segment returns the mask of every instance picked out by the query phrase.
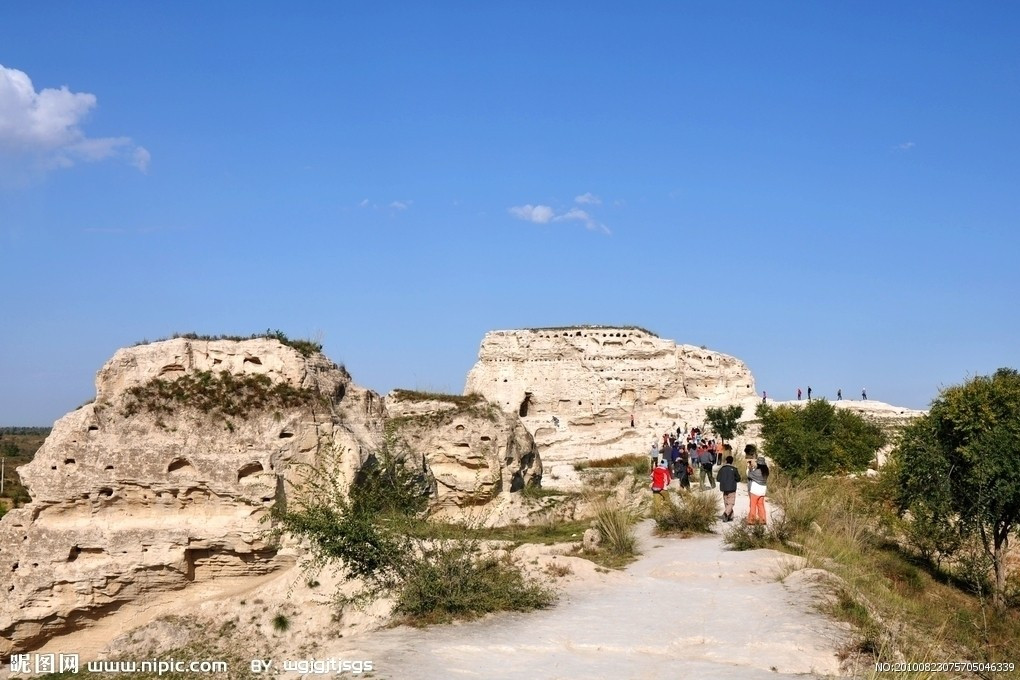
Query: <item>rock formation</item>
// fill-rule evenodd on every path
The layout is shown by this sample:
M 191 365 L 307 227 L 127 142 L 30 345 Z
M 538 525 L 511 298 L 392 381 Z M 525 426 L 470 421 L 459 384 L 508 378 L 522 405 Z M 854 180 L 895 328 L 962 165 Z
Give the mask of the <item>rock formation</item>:
M 386 398 L 387 421 L 386 430 L 393 444 L 404 450 L 420 453 L 435 484 L 434 506 L 438 509 L 460 508 L 488 503 L 503 491 L 518 491 L 528 484 L 541 483 L 542 464 L 533 439 L 516 416 L 509 415 L 478 396 L 431 395 L 397 389 Z
M 19 469 L 33 501 L 0 520 L 0 573 L 7 574 L 0 610 L 0 655 L 33 648 L 52 636 L 83 627 L 128 603 L 223 576 L 256 577 L 295 564 L 295 545 L 284 551 L 268 537 L 266 518 L 270 507 L 303 481 L 308 464 L 316 464 L 326 446 L 339 455 L 341 482 L 350 483 L 370 456 L 383 449 L 386 440 L 416 454 L 407 462 L 427 469 L 434 480 L 433 510 L 446 512 L 491 501 L 501 493 L 539 482 L 543 470 L 533 439 L 518 421 L 482 399 L 395 391 L 388 401 L 354 384 L 348 372 L 317 352 L 303 353 L 272 338 L 239 341 L 179 338 L 120 350 L 96 375 L 97 399 L 60 419 L 31 463 Z
M 351 481 L 373 453 L 386 449 L 413 453 L 407 461 L 427 471 L 434 483 L 432 509 L 445 518 L 462 518 L 466 507 L 486 504 L 486 525 L 525 520 L 536 511 L 511 491 L 549 479 L 555 487 L 581 483 L 573 462 L 644 452 L 664 431 L 703 423 L 706 407 L 742 404 L 749 419 L 758 400 L 750 370 L 735 357 L 659 338 L 639 327 L 580 327 L 488 332 L 462 396 L 395 391 L 385 399 L 354 384 L 348 372 L 319 353 L 270 338 L 237 341 L 181 338 L 120 350 L 97 374 L 97 399 L 60 419 L 32 462 L 19 470 L 33 501 L 0 520 L 0 572 L 4 598 L 0 603 L 0 655 L 32 649 L 54 635 L 83 627 L 131 602 L 201 584 L 219 576 L 255 577 L 292 566 L 302 553 L 295 543 L 282 547 L 266 537 L 269 506 L 286 498 L 327 446 L 338 455 L 344 480 Z M 869 401 L 840 404 L 897 422 L 919 414 Z M 557 511 L 546 498 L 539 509 L 546 517 Z
M 742 403 L 752 405 L 756 397 L 753 378 L 746 365 L 732 356 L 689 345 L 679 345 L 636 327 L 581 326 L 575 327 L 488 332 L 480 345 L 479 359 L 468 375 L 464 394 L 478 393 L 510 413 L 517 413 L 534 437 L 546 465 L 554 476 L 571 479 L 570 464 L 582 460 L 643 452 L 666 430 L 703 422 L 705 407 Z
M 32 462 L 19 470 L 33 498 L 29 506 L 9 513 L 0 523 L 0 572 L 8 575 L 0 611 L 0 654 L 31 647 L 56 633 L 80 627 L 132 600 L 224 575 L 259 575 L 290 564 L 266 538 L 262 517 L 293 475 L 292 462 L 312 462 L 320 445 L 343 446 L 350 471 L 358 469 L 364 449 L 378 443 L 383 408 L 377 396 L 353 385 L 347 372 L 319 354 L 305 355 L 275 340 L 213 341 L 177 339 L 118 351 L 97 375 L 97 399 L 60 419 Z M 186 384 L 190 389 L 174 394 L 171 387 Z

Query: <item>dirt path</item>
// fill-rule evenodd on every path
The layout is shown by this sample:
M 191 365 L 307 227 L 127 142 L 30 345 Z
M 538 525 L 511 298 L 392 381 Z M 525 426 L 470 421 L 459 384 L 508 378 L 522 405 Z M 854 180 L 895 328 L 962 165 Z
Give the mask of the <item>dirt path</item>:
M 687 539 L 653 537 L 650 520 L 639 526 L 642 557 L 623 572 L 597 583 L 585 579 L 570 582 L 556 607 L 536 613 L 496 615 L 477 622 L 420 630 L 401 627 L 350 640 L 333 650 L 337 657 L 373 660 L 376 677 L 407 680 L 442 678 L 730 678 L 823 677 L 840 675 L 836 649 L 846 640 L 846 632 L 811 608 L 816 595 L 811 581 L 797 574 L 780 582 L 777 576 L 791 571 L 791 557 L 771 550 L 735 552 L 725 548 L 721 534 Z M 747 515 L 747 490 L 740 490 L 737 505 L 737 516 Z

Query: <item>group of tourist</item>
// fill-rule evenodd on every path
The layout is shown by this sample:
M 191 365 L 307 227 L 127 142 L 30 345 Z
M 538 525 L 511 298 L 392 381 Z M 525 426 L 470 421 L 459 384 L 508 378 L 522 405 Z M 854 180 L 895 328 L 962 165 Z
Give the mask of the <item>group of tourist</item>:
M 724 522 L 732 521 L 738 483 L 743 481 L 740 472 L 735 466 L 731 445 L 718 443 L 712 438 L 705 438 L 696 426 L 687 433 L 685 442 L 683 429 L 678 428 L 676 434 L 664 433 L 661 443 L 653 443 L 651 448 L 652 490 L 655 495 L 664 497 L 673 479 L 677 478 L 680 488 L 690 490 L 695 465 L 698 469 L 699 490 L 706 490 L 706 478 L 711 489 L 716 489 L 715 466 L 720 460 L 724 461 L 717 473 L 719 488 L 723 496 L 724 510 L 722 518 Z M 745 451 L 747 464 L 747 479 L 750 502 L 747 524 L 766 524 L 765 500 L 769 470 L 765 457 L 756 456 L 750 447 Z
M 843 398 L 842 389 L 838 388 L 836 394 L 836 400 L 840 402 Z M 812 401 L 812 386 L 807 386 L 807 397 L 808 401 Z M 797 400 L 799 401 L 802 399 L 803 393 L 799 386 L 796 391 Z M 868 399 L 866 387 L 861 390 L 861 398 L 866 401 Z M 762 402 L 767 403 L 767 391 L 763 390 L 762 393 Z

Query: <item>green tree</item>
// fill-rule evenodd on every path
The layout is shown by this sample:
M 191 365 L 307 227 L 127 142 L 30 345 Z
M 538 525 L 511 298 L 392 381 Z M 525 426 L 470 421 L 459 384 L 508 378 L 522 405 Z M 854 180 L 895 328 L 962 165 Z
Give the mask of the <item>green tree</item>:
M 706 409 L 706 421 L 711 425 L 713 432 L 719 435 L 723 442 L 743 433 L 747 426 L 739 421 L 743 414 L 743 407 L 738 405 L 732 405 L 724 408 L 714 408 L 710 407 Z
M 1001 610 L 1005 604 L 1005 557 L 1009 536 L 1020 519 L 1020 477 L 1016 469 L 1016 459 L 1020 449 L 1020 374 L 1015 369 L 1001 368 L 991 376 L 979 376 L 963 384 L 944 389 L 932 405 L 928 414 L 911 424 L 894 454 L 900 485 L 900 508 L 920 518 L 939 518 L 938 529 L 945 533 L 947 527 L 955 527 L 960 536 L 979 540 L 994 570 L 993 603 Z
M 879 426 L 848 410 L 837 409 L 825 399 L 818 399 L 801 406 L 782 405 L 777 407 L 760 403 L 756 410 L 756 416 L 761 420 L 765 454 L 775 460 L 779 466 L 795 477 L 816 473 L 827 474 L 864 470 L 874 458 L 876 453 L 886 442 L 886 436 Z

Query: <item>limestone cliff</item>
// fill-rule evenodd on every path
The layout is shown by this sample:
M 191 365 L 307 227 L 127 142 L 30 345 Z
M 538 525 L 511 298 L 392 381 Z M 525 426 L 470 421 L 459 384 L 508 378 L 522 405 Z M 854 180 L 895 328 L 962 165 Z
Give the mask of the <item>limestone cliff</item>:
M 291 565 L 303 554 L 295 543 L 284 549 L 268 538 L 267 511 L 276 502 L 284 500 L 328 446 L 339 453 L 341 484 L 350 483 L 370 456 L 383 448 L 386 436 L 415 455 L 407 462 L 425 468 L 435 482 L 431 508 L 455 519 L 458 508 L 488 503 L 501 494 L 541 480 L 542 466 L 534 442 L 517 417 L 506 414 L 483 399 L 395 391 L 387 401 L 353 383 L 347 371 L 317 352 L 303 352 L 270 338 L 239 341 L 179 338 L 120 350 L 96 375 L 96 400 L 61 418 L 31 463 L 19 469 L 33 502 L 0 520 L 0 583 L 6 589 L 0 607 L 0 655 L 36 648 L 52 636 L 89 626 L 129 603 L 140 602 L 219 577 L 258 577 Z
M 745 364 L 732 356 L 689 345 L 679 345 L 636 327 L 581 326 L 565 328 L 511 330 L 488 332 L 482 341 L 479 358 L 468 375 L 465 394 L 479 393 L 509 413 L 517 413 L 532 433 L 546 463 L 558 477 L 570 477 L 569 464 L 581 459 L 610 457 L 644 450 L 667 429 L 703 422 L 705 407 L 741 403 L 753 404 L 755 393 L 754 379 Z
M 0 654 L 31 647 L 56 633 L 87 625 L 129 601 L 224 575 L 259 575 L 293 562 L 266 540 L 263 519 L 274 500 L 285 492 L 296 462 L 312 462 L 321 445 L 343 446 L 349 471 L 358 470 L 364 450 L 378 446 L 383 411 L 378 396 L 353 385 L 347 372 L 318 353 L 306 356 L 272 338 L 243 341 L 177 339 L 118 351 L 97 375 L 97 399 L 60 419 L 31 463 L 19 469 L 33 499 L 25 508 L 11 512 L 0 523 L 0 572 L 8 576 L 0 609 Z

